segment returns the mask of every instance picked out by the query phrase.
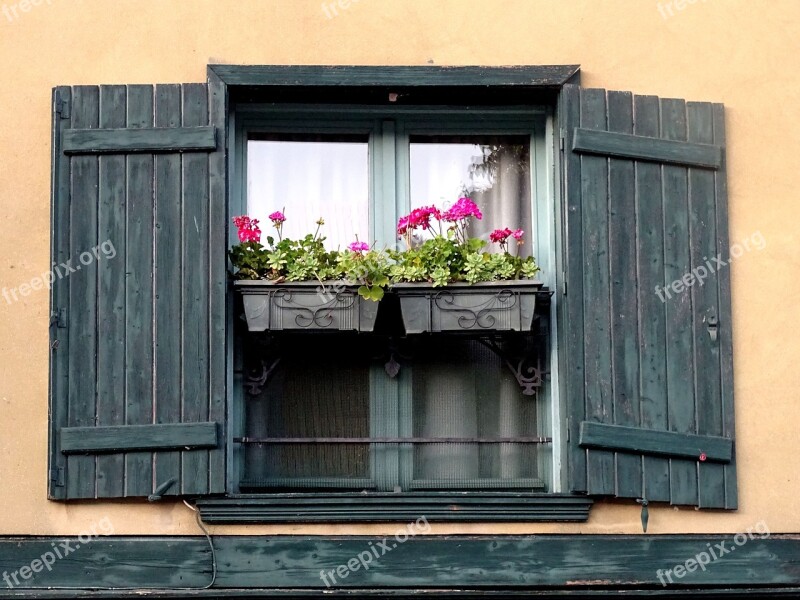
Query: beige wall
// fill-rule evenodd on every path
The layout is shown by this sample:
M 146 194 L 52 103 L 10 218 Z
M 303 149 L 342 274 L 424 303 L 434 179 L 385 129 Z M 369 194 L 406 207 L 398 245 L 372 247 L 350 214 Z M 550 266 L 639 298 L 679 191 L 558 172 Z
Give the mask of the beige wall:
M 0 288 L 16 287 L 48 269 L 51 87 L 60 84 L 141 83 L 205 81 L 206 63 L 424 65 L 581 64 L 584 85 L 726 103 L 728 116 L 731 242 L 762 232 L 767 249 L 746 253 L 732 265 L 740 511 L 730 513 L 654 507 L 650 520 L 650 533 L 738 532 L 762 520 L 775 532 L 800 532 L 799 344 L 796 335 L 800 294 L 799 208 L 796 164 L 800 153 L 800 4 L 795 0 L 673 0 L 671 17 L 665 0 L 660 11 L 657 0 L 361 0 L 328 19 L 319 0 L 45 0 L 23 13 L 20 0 L 0 0 L 10 17 L 0 14 Z M 14 304 L 0 303 L 0 534 L 75 534 L 107 516 L 119 534 L 197 534 L 191 512 L 181 504 L 150 505 L 135 503 L 65 505 L 46 501 L 48 295 L 41 290 Z M 578 525 L 440 525 L 432 532 L 523 532 L 641 533 L 638 505 L 602 503 L 594 507 L 589 523 Z M 219 533 L 309 533 L 394 532 L 396 525 L 377 526 L 301 526 L 214 528 Z

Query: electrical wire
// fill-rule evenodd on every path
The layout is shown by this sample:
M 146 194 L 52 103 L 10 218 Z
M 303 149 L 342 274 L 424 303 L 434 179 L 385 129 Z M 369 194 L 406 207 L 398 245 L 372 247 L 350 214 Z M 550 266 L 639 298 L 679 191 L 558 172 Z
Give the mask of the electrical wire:
M 45 589 L 58 590 L 97 591 L 131 591 L 135 590 L 144 592 L 151 591 L 193 591 L 210 589 L 215 584 L 217 576 L 217 560 L 215 547 L 211 536 L 201 520 L 199 511 L 184 499 L 183 501 L 186 506 L 195 513 L 195 519 L 197 524 L 207 539 L 211 553 L 212 565 L 212 577 L 210 582 L 206 585 L 202 587 L 180 587 L 158 588 L 151 588 L 139 586 L 131 587 L 118 587 L 114 586 L 110 587 L 80 586 L 49 586 Z

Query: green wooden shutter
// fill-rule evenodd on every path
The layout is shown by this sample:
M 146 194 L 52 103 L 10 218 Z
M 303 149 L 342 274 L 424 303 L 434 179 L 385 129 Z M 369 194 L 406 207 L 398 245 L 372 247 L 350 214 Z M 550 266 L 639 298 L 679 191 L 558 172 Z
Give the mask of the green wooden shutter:
M 201 495 L 225 492 L 224 426 L 226 397 L 226 288 L 225 101 L 222 86 L 205 84 L 59 87 L 54 90 L 52 236 L 53 283 L 52 287 L 49 496 L 54 499 L 138 497 L 161 491 L 170 480 L 166 495 Z
M 728 236 L 723 105 L 653 97 L 567 85 L 563 90 L 560 108 L 564 150 L 564 178 L 566 199 L 567 389 L 569 408 L 569 479 L 571 491 L 620 498 L 635 498 L 712 508 L 737 508 L 737 493 L 733 446 L 734 431 L 730 287 L 730 269 L 716 266 L 715 257 L 728 261 Z M 657 291 L 693 272 L 701 276 L 700 266 L 709 271 L 701 286 L 697 280 L 682 293 Z

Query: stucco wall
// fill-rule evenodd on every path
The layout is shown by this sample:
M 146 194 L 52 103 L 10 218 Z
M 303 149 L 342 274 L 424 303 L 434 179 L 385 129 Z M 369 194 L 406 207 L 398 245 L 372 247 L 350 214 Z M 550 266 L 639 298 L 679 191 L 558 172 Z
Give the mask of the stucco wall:
M 0 0 L 0 287 L 16 287 L 49 268 L 50 89 L 57 84 L 204 82 L 207 63 L 272 64 L 460 65 L 581 64 L 584 85 L 727 104 L 731 242 L 762 233 L 767 248 L 746 253 L 732 264 L 734 325 L 737 448 L 741 510 L 732 513 L 653 507 L 649 533 L 738 532 L 763 521 L 774 532 L 800 532 L 798 404 L 800 348 L 795 334 L 800 294 L 799 205 L 795 178 L 800 147 L 800 74 L 795 63 L 800 52 L 800 4 L 793 0 L 661 0 L 588 0 L 351 0 L 350 8 L 324 11 L 320 0 L 38 0 Z M 76 534 L 107 517 L 118 534 L 196 534 L 192 513 L 182 504 L 107 503 L 64 505 L 46 500 L 48 292 L 36 291 L 15 303 L 0 299 L 0 534 Z M 431 533 L 524 533 L 529 532 L 640 533 L 638 505 L 604 503 L 595 505 L 589 523 L 578 525 L 435 525 Z M 358 526 L 217 527 L 218 533 L 393 533 L 397 525 Z

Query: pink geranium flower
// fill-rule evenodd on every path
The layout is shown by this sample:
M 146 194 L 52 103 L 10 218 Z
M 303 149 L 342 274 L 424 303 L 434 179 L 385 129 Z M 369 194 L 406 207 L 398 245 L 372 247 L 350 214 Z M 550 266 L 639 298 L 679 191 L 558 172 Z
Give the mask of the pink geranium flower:
M 286 221 L 285 215 L 280 211 L 276 211 L 269 215 L 269 219 L 274 223 L 272 224 L 278 225 Z
M 442 219 L 449 222 L 460 221 L 472 216 L 479 220 L 482 219 L 482 213 L 477 205 L 470 198 L 462 197 L 452 206 L 442 214 Z
M 507 238 L 513 234 L 512 230 L 508 228 L 502 229 L 497 229 L 493 231 L 489 234 L 489 238 L 491 242 L 496 243 L 500 243 L 501 245 L 506 242 Z
M 233 221 L 238 230 L 238 237 L 241 243 L 250 242 L 260 242 L 262 232 L 259 227 L 259 220 L 250 218 L 243 214 L 242 216 L 234 217 Z
M 356 241 L 349 244 L 348 248 L 353 252 L 361 253 L 369 251 L 370 248 L 368 243 L 356 240 Z

